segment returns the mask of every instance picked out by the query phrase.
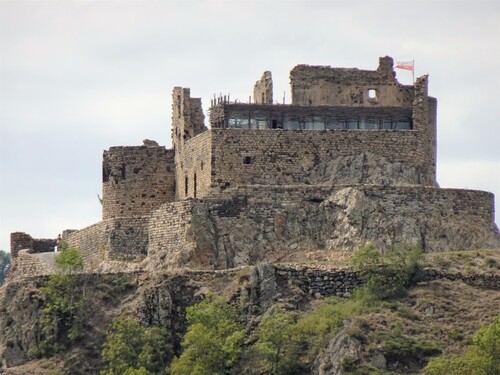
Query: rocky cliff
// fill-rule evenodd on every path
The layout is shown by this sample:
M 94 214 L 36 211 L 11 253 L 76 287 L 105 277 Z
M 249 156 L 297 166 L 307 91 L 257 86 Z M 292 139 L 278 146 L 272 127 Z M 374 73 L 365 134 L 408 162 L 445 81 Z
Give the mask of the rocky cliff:
M 115 316 L 127 316 L 139 320 L 144 326 L 157 325 L 165 327 L 171 332 L 175 352 L 179 353 L 181 340 L 186 329 L 185 308 L 200 301 L 209 293 L 224 296 L 228 301 L 239 301 L 242 322 L 252 331 L 264 313 L 273 306 L 296 312 L 307 311 L 313 301 L 332 296 L 347 299 L 362 281 L 356 273 L 344 267 L 321 265 L 281 265 L 263 264 L 258 266 L 244 267 L 223 271 L 189 271 L 151 274 L 138 272 L 130 273 L 82 275 L 79 284 L 87 290 L 90 315 L 86 324 L 86 332 L 82 340 L 43 364 L 49 369 L 59 368 L 70 374 L 97 374 L 101 366 L 100 351 L 108 325 Z M 401 321 L 406 335 L 436 335 L 441 341 L 451 341 L 452 352 L 461 346 L 448 337 L 453 329 L 459 326 L 464 337 L 472 334 L 478 327 L 498 313 L 497 309 L 500 298 L 500 275 L 495 267 L 482 270 L 483 264 L 499 266 L 498 251 L 490 251 L 485 255 L 475 252 L 456 253 L 465 267 L 454 269 L 441 258 L 428 259 L 429 268 L 422 268 L 418 275 L 420 281 L 397 307 L 353 320 L 330 341 L 311 367 L 311 374 L 343 374 L 349 360 L 354 363 L 367 363 L 378 368 L 405 373 L 414 373 L 425 364 L 425 355 L 416 362 L 408 358 L 397 358 L 382 348 L 374 349 L 370 343 L 376 331 L 392 329 L 395 321 Z M 0 290 L 0 353 L 6 374 L 18 374 L 38 368 L 39 374 L 47 373 L 36 360 L 41 336 L 39 321 L 45 301 L 40 288 L 46 281 L 45 276 L 17 282 L 11 282 Z M 469 262 L 475 262 L 477 267 L 470 269 Z

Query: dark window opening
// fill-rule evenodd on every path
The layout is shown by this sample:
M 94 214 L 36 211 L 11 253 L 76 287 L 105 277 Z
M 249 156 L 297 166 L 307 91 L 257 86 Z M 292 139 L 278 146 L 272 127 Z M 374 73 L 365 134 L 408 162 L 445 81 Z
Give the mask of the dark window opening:
M 185 179 L 185 194 L 187 197 L 188 193 L 188 176 L 186 176 Z
M 180 119 L 181 115 L 181 97 L 179 94 L 177 97 L 177 104 L 178 116 Z
M 273 119 L 271 122 L 271 128 L 274 129 L 283 129 L 283 122 L 281 120 L 277 120 Z
M 122 165 L 120 169 L 121 174 L 121 178 L 124 179 L 126 178 L 126 166 L 124 165 Z
M 203 170 L 204 166 L 204 164 L 203 159 L 200 163 L 200 169 Z
M 245 158 L 244 156 L 243 163 L 244 164 L 252 164 L 253 162 L 253 158 L 250 156 L 246 156 Z
M 194 185 L 193 184 L 194 191 L 194 195 L 193 193 L 194 198 L 196 198 L 197 190 L 197 176 L 195 172 L 194 177 L 193 183 Z

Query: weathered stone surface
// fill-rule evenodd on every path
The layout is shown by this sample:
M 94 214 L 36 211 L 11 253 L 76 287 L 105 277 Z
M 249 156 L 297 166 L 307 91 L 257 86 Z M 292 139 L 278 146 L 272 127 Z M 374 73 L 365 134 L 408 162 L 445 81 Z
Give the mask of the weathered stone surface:
M 346 187 L 286 187 L 250 186 L 227 190 L 221 195 L 182 204 L 174 203 L 165 205 L 161 214 L 157 212 L 154 220 L 170 226 L 150 224 L 149 262 L 169 268 L 183 267 L 223 269 L 267 261 L 277 261 L 284 255 L 309 249 L 328 251 L 333 250 L 353 250 L 370 241 L 382 249 L 403 242 L 419 244 L 426 251 L 440 251 L 499 246 L 498 231 L 492 222 L 492 196 L 488 193 L 466 190 L 427 188 L 411 186 L 390 187 L 359 185 Z M 157 236 L 164 231 L 167 236 Z
M 347 359 L 352 363 L 359 359 L 361 354 L 361 343 L 355 338 L 348 335 L 347 332 L 348 326 L 342 329 L 328 344 L 326 348 L 322 351 L 314 361 L 312 374 L 321 375 L 341 375 L 345 374 L 342 364 Z

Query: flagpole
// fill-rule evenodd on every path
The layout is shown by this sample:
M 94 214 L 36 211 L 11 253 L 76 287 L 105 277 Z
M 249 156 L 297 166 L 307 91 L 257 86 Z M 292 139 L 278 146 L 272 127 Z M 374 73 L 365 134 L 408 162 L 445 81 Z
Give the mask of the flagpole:
M 413 84 L 415 84 L 415 63 L 414 61 L 416 60 L 412 60 L 413 68 L 412 72 Z

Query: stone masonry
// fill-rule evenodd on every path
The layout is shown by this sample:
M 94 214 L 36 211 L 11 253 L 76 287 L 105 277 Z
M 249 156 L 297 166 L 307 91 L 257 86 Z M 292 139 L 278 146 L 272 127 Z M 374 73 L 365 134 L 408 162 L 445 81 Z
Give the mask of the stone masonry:
M 272 72 L 267 72 L 254 84 L 253 99 L 247 103 L 231 102 L 229 96 L 221 96 L 212 100 L 207 128 L 200 99 L 191 97 L 190 88 L 174 87 L 172 95 L 172 150 L 146 139 L 143 145 L 112 147 L 103 154 L 102 221 L 81 230 L 64 232 L 63 239 L 83 252 L 86 272 L 99 272 L 133 270 L 158 270 L 189 267 L 195 269 L 223 269 L 269 261 L 275 262 L 290 254 L 308 251 L 351 251 L 367 242 L 386 248 L 401 242 L 417 243 L 426 251 L 457 250 L 499 246 L 499 232 L 494 222 L 493 195 L 486 192 L 455 189 L 440 189 L 436 180 L 436 124 L 437 100 L 428 95 L 428 76 L 418 77 L 414 85 L 402 85 L 397 81 L 391 56 L 380 57 L 377 70 L 298 65 L 290 73 L 292 104 L 273 104 Z M 11 244 L 15 278 L 50 272 L 42 258 L 32 258 L 39 252 L 49 251 L 55 240 L 36 240 L 23 233 L 12 233 Z

